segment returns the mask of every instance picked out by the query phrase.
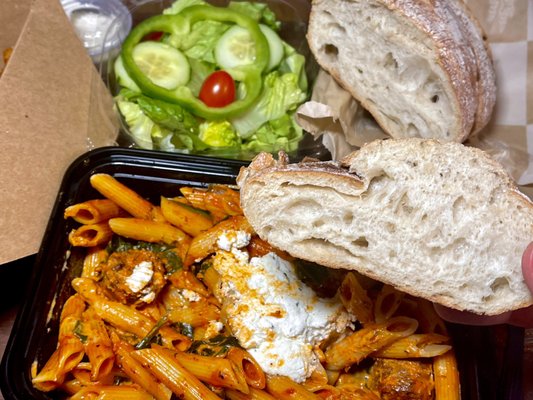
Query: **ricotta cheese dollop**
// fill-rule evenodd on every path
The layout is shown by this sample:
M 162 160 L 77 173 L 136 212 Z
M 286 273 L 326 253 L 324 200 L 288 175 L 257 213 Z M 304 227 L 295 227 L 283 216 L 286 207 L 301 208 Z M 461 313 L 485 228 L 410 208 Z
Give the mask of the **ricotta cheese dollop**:
M 293 264 L 272 253 L 249 259 L 248 253 L 241 249 L 248 244 L 249 238 L 245 241 L 241 232 L 228 232 L 221 236 L 219 243 L 220 248 L 213 260 L 213 266 L 220 275 L 220 283 L 214 293 L 221 304 L 227 316 L 227 323 L 232 333 L 243 347 L 251 354 L 267 374 L 287 376 L 297 382 L 302 382 L 309 377 L 320 363 L 313 349 L 336 332 L 341 334 L 354 319 L 344 308 L 338 298 L 327 299 L 318 297 L 315 292 L 298 278 Z
M 149 284 L 152 278 L 154 273 L 152 263 L 148 261 L 143 261 L 134 267 L 134 268 L 130 276 L 125 279 L 127 285 L 133 293 L 138 293 Z

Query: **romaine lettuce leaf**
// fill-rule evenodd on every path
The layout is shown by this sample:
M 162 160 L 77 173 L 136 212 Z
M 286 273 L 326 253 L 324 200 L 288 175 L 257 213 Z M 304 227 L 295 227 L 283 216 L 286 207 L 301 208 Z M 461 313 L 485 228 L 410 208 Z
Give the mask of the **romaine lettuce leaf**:
M 298 85 L 302 91 L 307 91 L 309 86 L 305 69 L 305 57 L 301 54 L 296 51 L 293 47 L 289 45 L 285 42 L 283 42 L 284 48 L 284 57 L 279 65 L 278 69 L 281 73 L 285 73 L 292 72 L 298 76 Z
M 158 128 L 151 119 L 146 116 L 142 111 L 139 105 L 135 103 L 126 100 L 118 99 L 116 103 L 119 110 L 129 128 L 129 131 L 133 137 L 133 139 L 138 146 L 145 149 L 153 149 L 152 136 L 152 131 Z
M 261 151 L 272 152 L 283 150 L 290 152 L 297 150 L 299 142 L 303 135 L 303 130 L 295 121 L 293 115 L 285 114 L 281 118 L 270 121 L 264 124 L 251 136 L 246 140 L 242 147 L 244 151 L 256 153 Z
M 293 111 L 307 98 L 307 92 L 300 89 L 298 82 L 298 76 L 293 73 L 280 74 L 278 71 L 274 71 L 265 76 L 263 90 L 258 100 L 246 112 L 230 120 L 239 134 L 243 138 L 247 138 L 253 134 L 260 126 L 269 121 L 280 118 L 288 112 Z
M 220 121 L 206 121 L 201 124 L 199 130 L 199 138 L 208 145 L 214 147 L 234 147 L 240 145 L 240 139 L 232 125 L 227 121 L 224 120 Z
M 284 115 L 293 113 L 299 105 L 307 99 L 308 95 L 308 83 L 305 68 L 305 57 L 296 52 L 294 48 L 284 42 L 284 57 L 278 68 L 265 76 L 263 91 L 259 98 L 249 110 L 234 119 L 230 120 L 241 137 L 246 138 L 250 136 L 266 122 L 280 118 Z M 279 129 L 279 135 L 283 135 L 282 129 Z
M 207 4 L 207 2 L 203 0 L 177 0 L 169 7 L 163 10 L 163 14 L 178 14 L 184 9 L 191 6 L 196 5 L 203 5 Z
M 178 105 L 151 98 L 124 88 L 117 97 L 117 105 L 138 145 L 143 148 L 150 149 L 158 149 L 170 151 L 202 151 L 209 147 L 198 138 L 199 122 L 193 115 Z
M 278 31 L 281 25 L 281 22 L 277 20 L 275 13 L 270 9 L 266 3 L 253 2 L 241 1 L 231 1 L 227 7 L 231 9 L 240 13 L 248 16 L 253 19 L 259 23 L 262 23 L 268 26 L 275 31 Z
M 169 103 L 142 95 L 138 95 L 134 99 L 146 116 L 147 116 L 155 123 L 164 128 L 177 132 L 191 133 L 198 134 L 199 123 L 193 115 L 178 105 Z
M 165 40 L 166 43 L 181 50 L 187 57 L 215 64 L 214 49 L 221 35 L 231 26 L 230 24 L 211 20 L 200 20 L 192 25 L 191 30 L 186 33 L 177 33 L 169 35 Z
M 207 62 L 194 59 L 190 58 L 189 61 L 191 72 L 190 79 L 186 86 L 189 88 L 194 96 L 198 97 L 202 86 L 204 82 L 209 75 L 215 71 L 215 65 Z

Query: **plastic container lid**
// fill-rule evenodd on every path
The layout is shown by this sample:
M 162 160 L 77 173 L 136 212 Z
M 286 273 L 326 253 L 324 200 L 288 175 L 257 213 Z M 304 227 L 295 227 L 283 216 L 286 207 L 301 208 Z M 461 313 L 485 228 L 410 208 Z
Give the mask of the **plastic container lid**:
M 112 50 L 119 47 L 131 29 L 132 21 L 130 13 L 127 7 L 119 0 L 61 0 L 62 5 L 77 34 L 87 50 L 93 61 L 99 62 Z

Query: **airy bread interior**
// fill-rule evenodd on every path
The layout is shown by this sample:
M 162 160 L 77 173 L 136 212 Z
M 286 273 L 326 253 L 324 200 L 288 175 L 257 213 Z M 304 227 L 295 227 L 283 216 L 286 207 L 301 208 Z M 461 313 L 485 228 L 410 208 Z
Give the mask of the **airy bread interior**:
M 312 51 L 320 65 L 327 71 L 368 110 L 387 133 L 396 138 L 409 137 L 435 138 L 440 140 L 463 141 L 466 137 L 486 124 L 494 103 L 494 75 L 489 57 L 486 53 L 481 35 L 462 8 L 454 6 L 456 0 L 431 2 L 409 1 L 396 2 L 385 0 L 314 0 L 307 37 Z M 483 114 L 482 121 L 476 120 L 476 113 Z
M 454 143 L 443 144 L 432 140 L 405 139 L 373 142 L 345 159 L 342 166 L 333 163 L 287 164 L 282 158 L 278 163 L 264 154 L 239 176 L 242 207 L 250 223 L 263 239 L 297 257 L 335 268 L 353 269 L 404 291 L 453 308 L 491 315 L 530 305 L 533 300 L 521 274 L 521 254 L 533 238 L 533 210 L 531 201 L 519 192 L 502 168 L 481 151 Z

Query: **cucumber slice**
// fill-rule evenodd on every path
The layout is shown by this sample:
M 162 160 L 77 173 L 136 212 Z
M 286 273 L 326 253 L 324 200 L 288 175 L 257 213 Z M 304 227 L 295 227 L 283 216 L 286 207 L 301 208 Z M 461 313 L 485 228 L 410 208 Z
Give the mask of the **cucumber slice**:
M 272 29 L 266 25 L 260 24 L 260 28 L 262 32 L 265 36 L 269 45 L 270 55 L 269 63 L 267 68 L 269 71 L 273 69 L 280 63 L 283 58 L 284 54 L 284 47 L 282 41 L 277 33 Z
M 224 33 L 218 41 L 215 48 L 215 58 L 218 65 L 223 69 L 230 69 L 241 66 L 253 64 L 255 60 L 255 44 L 247 30 L 239 25 L 234 25 Z M 260 24 L 259 26 L 269 45 L 270 55 L 268 70 L 270 70 L 280 63 L 284 55 L 283 44 L 277 33 L 266 25 Z
M 153 41 L 146 41 L 138 44 L 134 47 L 132 55 L 135 62 L 141 71 L 155 84 L 169 90 L 173 90 L 180 86 L 184 86 L 190 79 L 190 66 L 185 56 L 177 49 L 167 44 Z
M 234 25 L 223 34 L 218 41 L 215 47 L 215 58 L 218 65 L 223 69 L 230 69 L 241 66 L 253 64 L 255 60 L 255 44 L 247 30 L 239 25 Z
M 123 63 L 121 55 L 115 61 L 114 66 L 114 70 L 117 82 L 121 86 L 137 92 L 141 92 L 140 88 L 137 85 L 129 75 L 126 70 Z

